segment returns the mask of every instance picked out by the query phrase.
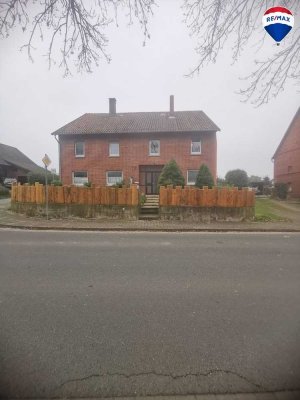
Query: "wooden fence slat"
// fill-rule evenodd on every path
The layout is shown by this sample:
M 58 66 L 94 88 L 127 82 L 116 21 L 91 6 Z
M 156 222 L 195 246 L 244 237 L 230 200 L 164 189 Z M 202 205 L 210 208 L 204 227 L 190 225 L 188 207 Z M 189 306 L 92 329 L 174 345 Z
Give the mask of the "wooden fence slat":
M 238 197 L 238 189 L 239 188 L 235 187 L 233 189 L 233 207 L 237 207 Z
M 94 198 L 94 202 L 96 205 L 100 205 L 101 203 L 101 187 L 95 187 Z
M 138 186 L 134 184 L 132 185 L 131 186 L 131 205 L 133 206 L 137 206 L 139 203 L 139 192 L 137 187 Z
M 160 206 L 166 206 L 167 204 L 167 188 L 163 186 L 160 187 L 159 198 L 159 202 Z
M 249 188 L 246 187 L 242 188 L 242 207 L 246 207 L 247 205 L 247 195 L 248 189 Z
M 57 186 L 57 201 L 60 205 L 61 204 L 65 203 L 64 194 L 64 188 L 61 186 Z

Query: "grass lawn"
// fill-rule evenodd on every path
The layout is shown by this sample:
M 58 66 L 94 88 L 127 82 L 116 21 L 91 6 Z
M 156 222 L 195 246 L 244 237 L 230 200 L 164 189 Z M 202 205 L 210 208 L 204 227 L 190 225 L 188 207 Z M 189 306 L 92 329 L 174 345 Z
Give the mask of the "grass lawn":
M 255 211 L 255 221 L 262 221 L 266 222 L 271 221 L 288 221 L 288 219 L 282 216 L 281 213 L 283 209 L 282 208 L 279 204 L 274 203 L 271 199 L 267 198 L 256 198 Z

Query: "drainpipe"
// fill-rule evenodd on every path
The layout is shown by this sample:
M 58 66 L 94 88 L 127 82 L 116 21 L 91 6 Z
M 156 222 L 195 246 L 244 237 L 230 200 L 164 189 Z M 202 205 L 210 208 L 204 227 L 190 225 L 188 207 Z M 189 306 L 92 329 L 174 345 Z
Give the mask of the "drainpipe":
M 59 161 L 59 177 L 61 181 L 61 155 L 60 142 L 58 138 L 57 139 L 57 135 L 54 135 L 54 137 L 58 144 Z

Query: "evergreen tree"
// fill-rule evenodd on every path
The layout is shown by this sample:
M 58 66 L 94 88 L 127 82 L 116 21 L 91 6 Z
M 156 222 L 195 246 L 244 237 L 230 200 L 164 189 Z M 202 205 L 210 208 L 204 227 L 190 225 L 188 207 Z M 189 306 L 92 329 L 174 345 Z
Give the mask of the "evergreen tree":
M 195 186 L 199 188 L 202 188 L 203 186 L 207 186 L 211 189 L 214 185 L 214 180 L 212 175 L 207 165 L 206 164 L 202 164 L 199 169 L 199 171 L 196 178 Z
M 160 186 L 171 185 L 175 185 L 173 186 L 179 185 L 184 186 L 185 182 L 184 177 L 182 173 L 175 160 L 173 158 L 170 162 L 165 165 L 159 177 L 158 181 L 158 185 Z

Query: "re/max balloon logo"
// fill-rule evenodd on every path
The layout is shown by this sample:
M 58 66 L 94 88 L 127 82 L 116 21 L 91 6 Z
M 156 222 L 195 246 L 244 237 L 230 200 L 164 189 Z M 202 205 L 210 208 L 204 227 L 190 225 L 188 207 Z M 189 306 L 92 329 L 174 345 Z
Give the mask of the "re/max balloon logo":
M 286 35 L 290 32 L 294 24 L 294 18 L 292 12 L 286 8 L 282 7 L 272 7 L 265 12 L 262 21 L 264 28 L 267 32 L 277 43 L 278 46 L 281 40 L 283 40 Z

